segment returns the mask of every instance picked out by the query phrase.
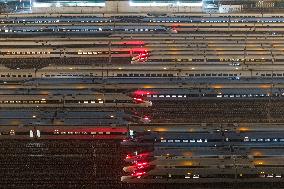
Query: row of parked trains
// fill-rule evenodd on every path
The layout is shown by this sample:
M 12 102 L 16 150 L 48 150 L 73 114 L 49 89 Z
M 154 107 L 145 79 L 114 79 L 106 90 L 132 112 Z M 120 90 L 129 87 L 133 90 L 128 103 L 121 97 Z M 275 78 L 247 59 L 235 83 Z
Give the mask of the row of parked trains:
M 225 130 L 224 131 L 204 132 L 148 132 L 143 135 L 141 133 L 134 138 L 131 138 L 121 143 L 125 145 L 143 146 L 143 152 L 134 152 L 127 155 L 125 161 L 132 164 L 122 169 L 126 172 L 122 179 L 123 182 L 132 183 L 164 183 L 171 182 L 175 183 L 224 182 L 242 181 L 251 182 L 263 182 L 263 178 L 271 182 L 283 182 L 283 172 L 281 163 L 276 160 L 281 156 L 281 152 L 275 153 L 274 149 L 283 147 L 284 139 L 281 135 L 281 131 L 276 132 L 270 131 L 265 132 L 261 131 L 255 131 L 233 132 Z M 150 150 L 149 146 L 154 146 L 154 151 Z M 238 163 L 238 169 L 234 166 Z

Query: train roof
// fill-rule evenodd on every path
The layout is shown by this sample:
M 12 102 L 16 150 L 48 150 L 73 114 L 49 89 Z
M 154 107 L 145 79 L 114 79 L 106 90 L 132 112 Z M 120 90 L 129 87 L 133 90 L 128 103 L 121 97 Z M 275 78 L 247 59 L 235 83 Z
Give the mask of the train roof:
M 13 94 L 9 95 L 5 94 L 5 95 L 0 94 L 0 100 L 45 100 L 58 100 L 63 98 L 63 95 L 65 100 L 75 100 L 73 99 L 80 100 L 97 100 L 101 99 L 106 100 L 110 99 L 115 100 L 131 100 L 133 99 L 129 96 L 123 94 L 117 93 L 95 93 L 91 94 L 85 94 L 87 95 L 82 94 L 78 94 L 72 95 L 73 94 L 67 95 L 56 94 L 50 95 L 44 95 L 46 94 L 41 95 L 35 94 L 37 95 L 29 94 Z

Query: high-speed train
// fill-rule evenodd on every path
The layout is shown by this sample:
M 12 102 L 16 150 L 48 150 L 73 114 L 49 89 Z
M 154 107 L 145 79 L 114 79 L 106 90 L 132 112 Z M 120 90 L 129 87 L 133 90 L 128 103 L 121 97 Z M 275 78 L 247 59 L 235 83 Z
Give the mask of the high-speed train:
M 1 127 L 0 132 L 0 140 L 3 139 L 89 139 L 93 140 L 96 139 L 102 140 L 100 139 L 117 139 L 121 140 L 127 137 L 128 131 L 127 127 L 119 126 L 115 127 L 107 126 L 97 126 L 92 126 L 55 126 L 49 127 L 51 126 L 28 126 L 22 127 L 14 126 L 8 126 L 10 127 L 5 126 Z
M 122 182 L 131 183 L 200 183 L 227 183 L 242 182 L 249 183 L 264 182 L 264 178 L 266 182 L 283 182 L 284 175 L 281 167 L 276 168 L 273 164 L 271 167 L 266 167 L 259 169 L 247 167 L 239 167 L 239 170 L 232 167 L 218 168 L 207 168 L 209 167 L 201 168 L 196 168 L 189 166 L 185 166 L 182 168 L 177 168 L 174 166 L 161 169 L 157 168 L 149 171 L 149 172 L 141 170 L 132 175 L 122 176 Z
M 80 94 L 74 95 L 52 95 L 54 96 L 46 95 L 19 94 L 7 95 L 0 95 L 0 108 L 14 108 L 21 107 L 19 108 L 34 107 L 62 107 L 83 108 L 81 107 L 87 108 L 96 107 L 100 108 L 123 107 L 148 107 L 152 105 L 152 102 L 145 100 L 141 98 L 133 98 L 129 96 L 118 93 L 100 93 L 96 94 L 91 95 L 84 95 Z
M 46 59 L 47 61 L 51 61 L 47 59 L 58 58 L 78 58 L 85 59 L 83 58 L 91 59 L 94 64 L 102 64 L 111 62 L 115 62 L 115 60 L 119 60 L 119 62 L 125 64 L 145 62 L 149 56 L 149 51 L 145 48 L 140 46 L 144 45 L 138 44 L 112 44 L 111 47 L 107 44 L 100 43 L 98 44 L 91 44 L 98 47 L 94 48 L 88 47 L 81 48 L 83 47 L 71 48 L 57 47 L 41 48 L 43 47 L 37 48 L 36 47 L 30 48 L 26 48 L 20 47 L 16 49 L 14 48 L 0 48 L 0 58 L 4 61 L 6 61 L 2 59 L 8 59 L 8 61 L 12 59 L 23 58 L 29 59 L 26 62 L 33 62 L 33 58 L 38 59 Z M 82 46 L 81 44 L 77 46 Z M 84 62 L 83 60 L 79 62 Z M 61 60 L 64 61 L 64 59 Z
M 274 131 L 261 132 L 257 131 L 253 132 L 243 132 L 239 133 L 226 131 L 224 132 L 216 131 L 212 133 L 206 132 L 200 132 L 196 133 L 192 132 L 157 132 L 147 133 L 143 135 L 138 135 L 123 142 L 122 145 L 137 145 L 146 146 L 148 145 L 158 147 L 180 148 L 189 147 L 217 147 L 240 146 L 244 147 L 273 146 L 284 146 L 284 137 L 282 137 L 281 132 L 272 132 Z
M 241 78 L 280 78 L 284 77 L 284 71 L 281 66 L 273 65 L 252 66 L 240 67 L 228 66 L 230 65 L 220 66 L 214 65 L 210 66 L 206 65 L 200 66 L 197 65 L 193 66 L 184 65 L 168 66 L 140 65 L 134 65 L 125 67 L 113 66 L 82 66 L 77 67 L 75 66 L 59 66 L 47 67 L 39 70 L 29 69 L 8 69 L 3 67 L 0 71 L 0 80 L 4 81 L 13 80 L 47 79 L 56 78 L 225 78 L 233 80 L 238 80 Z
M 66 33 L 70 34 L 75 33 L 96 33 L 94 34 L 101 33 L 123 32 L 126 33 L 145 33 L 162 32 L 166 32 L 170 31 L 171 27 L 161 26 L 132 25 L 126 26 L 117 26 L 112 25 L 108 26 L 43 26 L 45 27 L 39 26 L 7 26 L 0 27 L 0 33 L 3 34 L 33 34 L 33 35 L 37 33 L 50 33 L 55 34 Z
M 138 13 L 134 15 L 126 14 L 118 15 L 120 14 L 114 14 L 108 17 L 102 17 L 99 15 L 96 16 L 88 14 L 81 15 L 67 14 L 56 14 L 42 15 L 38 14 L 34 16 L 35 15 L 26 15 L 23 17 L 20 15 L 11 15 L 8 17 L 0 17 L 0 24 L 36 24 L 40 25 L 45 24 L 54 24 L 58 25 L 63 24 L 77 23 L 81 24 L 104 23 L 118 22 L 125 23 L 134 22 L 147 23 L 151 22 L 164 23 L 177 23 L 212 22 L 217 23 L 221 22 L 225 23 L 230 22 L 242 22 L 249 23 L 262 22 L 267 23 L 284 22 L 283 14 L 266 14 L 225 14 L 227 15 L 214 13 L 215 14 L 196 14 L 192 13 L 183 15 L 182 13 L 170 14 L 158 14 L 154 15 L 142 13 Z

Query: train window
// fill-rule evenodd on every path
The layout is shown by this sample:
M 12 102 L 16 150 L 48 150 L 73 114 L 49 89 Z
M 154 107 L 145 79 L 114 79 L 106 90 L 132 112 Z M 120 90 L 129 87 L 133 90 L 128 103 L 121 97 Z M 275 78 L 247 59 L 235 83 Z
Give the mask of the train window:
M 23 75 L 23 77 L 26 77 L 26 75 Z
M 212 76 L 217 76 L 217 74 L 212 74 Z
M 201 74 L 201 76 L 205 76 L 205 74 Z
M 21 77 L 21 75 L 18 75 L 18 77 Z
M 271 76 L 271 74 L 266 74 L 266 76 Z
M 194 75 L 199 77 L 200 75 L 201 74 L 196 74 Z
M 12 77 L 16 77 L 16 75 L 12 75 Z
M 173 77 L 173 74 L 168 74 L 169 77 Z
M 228 76 L 228 74 L 223 74 L 223 76 Z
M 1 75 L 1 77 L 5 77 L 5 75 Z
M 218 73 L 218 76 L 222 76 L 221 72 L 219 75 Z
M 162 77 L 162 74 L 157 74 L 157 77 Z
M 28 77 L 32 77 L 32 75 L 28 75 Z
M 156 74 L 151 74 L 151 77 L 156 77 Z

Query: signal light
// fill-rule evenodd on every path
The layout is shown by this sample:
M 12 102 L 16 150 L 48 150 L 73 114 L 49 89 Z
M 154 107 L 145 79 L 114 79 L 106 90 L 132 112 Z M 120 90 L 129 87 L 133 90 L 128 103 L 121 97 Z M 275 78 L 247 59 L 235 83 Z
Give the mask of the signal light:
M 145 162 L 141 163 L 137 163 L 136 165 L 140 166 L 145 165 L 147 165 L 147 163 Z
M 149 117 L 144 117 L 145 120 L 149 120 Z
M 140 176 L 146 173 L 147 172 L 135 172 L 137 173 L 132 173 L 131 176 Z

